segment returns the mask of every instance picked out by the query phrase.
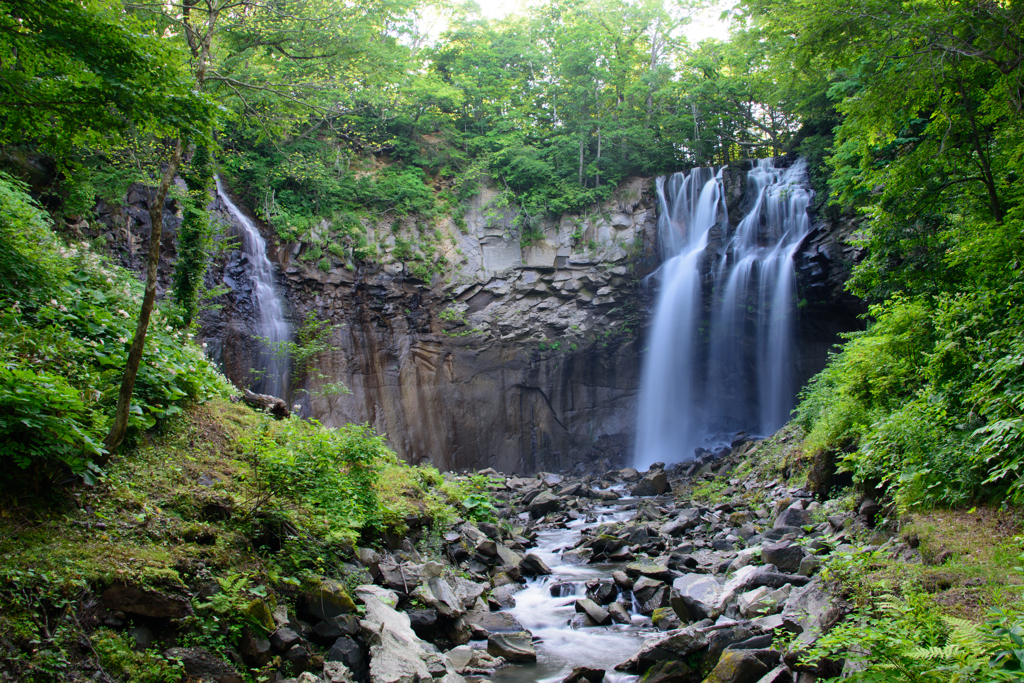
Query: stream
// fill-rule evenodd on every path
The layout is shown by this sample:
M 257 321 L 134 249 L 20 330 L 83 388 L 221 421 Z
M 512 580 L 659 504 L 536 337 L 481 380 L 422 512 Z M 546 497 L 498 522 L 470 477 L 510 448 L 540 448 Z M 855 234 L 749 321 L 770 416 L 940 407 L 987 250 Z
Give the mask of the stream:
M 620 596 L 634 623 L 574 629 L 569 623 L 577 613 L 575 606 L 577 598 L 586 596 L 586 582 L 596 579 L 610 579 L 613 572 L 623 570 L 626 563 L 569 564 L 562 560 L 562 553 L 575 545 L 584 530 L 612 522 L 623 521 L 632 517 L 635 499 L 622 498 L 622 504 L 596 508 L 588 512 L 585 517 L 568 523 L 567 528 L 539 531 L 536 545 L 526 550 L 539 556 L 553 570 L 551 575 L 529 579 L 526 588 L 514 595 L 515 606 L 505 610 L 514 616 L 536 639 L 537 660 L 536 664 L 512 664 L 497 670 L 491 679 L 494 683 L 558 683 L 576 667 L 584 666 L 606 670 L 605 683 L 631 683 L 637 676 L 614 671 L 614 667 L 636 653 L 646 637 L 655 630 L 648 618 L 640 614 L 630 592 Z

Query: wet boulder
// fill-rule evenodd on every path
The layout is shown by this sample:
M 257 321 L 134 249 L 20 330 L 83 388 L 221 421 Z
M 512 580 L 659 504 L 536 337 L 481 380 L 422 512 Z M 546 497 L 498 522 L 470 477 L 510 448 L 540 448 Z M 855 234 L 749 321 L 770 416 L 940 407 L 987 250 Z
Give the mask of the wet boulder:
M 643 673 L 659 662 L 669 660 L 684 660 L 689 656 L 704 649 L 708 646 L 708 640 L 704 632 L 691 626 L 648 638 L 634 657 L 617 666 L 616 669 Z
M 533 644 L 531 635 L 527 630 L 513 633 L 500 633 L 492 634 L 488 639 L 487 651 L 491 656 L 504 658 L 507 662 L 520 663 L 531 663 L 537 661 L 536 649 Z
M 575 608 L 577 613 L 584 613 L 592 619 L 595 624 L 600 625 L 607 625 L 611 623 L 612 619 L 610 614 L 607 610 L 588 598 L 580 598 L 576 600 Z
M 522 560 L 519 565 L 519 570 L 523 576 L 533 576 L 550 575 L 552 572 L 546 563 L 537 555 L 533 553 L 528 553 Z
M 645 497 L 661 495 L 670 491 L 670 487 L 666 473 L 662 470 L 657 470 L 651 469 L 632 489 L 631 494 L 635 497 Z
M 561 683 L 602 683 L 605 677 L 606 672 L 602 669 L 598 669 L 587 667 L 575 667 L 572 671 Z
M 643 683 L 692 683 L 699 678 L 699 673 L 695 671 L 683 661 L 665 660 L 655 664 L 647 671 L 643 677 Z

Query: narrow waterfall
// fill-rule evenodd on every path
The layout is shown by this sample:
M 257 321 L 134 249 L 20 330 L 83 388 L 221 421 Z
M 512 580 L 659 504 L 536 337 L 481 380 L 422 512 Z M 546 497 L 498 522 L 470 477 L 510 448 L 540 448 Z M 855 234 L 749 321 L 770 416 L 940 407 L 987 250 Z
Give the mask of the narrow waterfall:
M 220 178 L 216 177 L 216 188 L 218 196 L 226 209 L 241 228 L 241 246 L 242 258 L 251 281 L 252 303 L 258 315 L 259 326 L 256 332 L 264 341 L 255 370 L 259 371 L 250 387 L 256 392 L 282 397 L 287 388 L 288 363 L 282 353 L 281 345 L 290 339 L 291 329 L 284 316 L 282 301 L 278 295 L 273 280 L 273 267 L 266 253 L 266 242 L 252 221 L 240 211 L 227 194 Z
M 745 215 L 733 229 L 724 202 L 722 170 L 700 168 L 656 180 L 659 205 L 658 234 L 664 263 L 654 275 L 659 292 L 642 368 L 635 460 L 638 470 L 658 461 L 669 463 L 692 460 L 696 448 L 713 449 L 728 442 L 737 431 L 767 435 L 784 424 L 794 403 L 796 390 L 796 317 L 794 253 L 809 229 L 806 161 L 801 159 L 787 168 L 779 168 L 771 158 L 756 162 L 748 173 Z

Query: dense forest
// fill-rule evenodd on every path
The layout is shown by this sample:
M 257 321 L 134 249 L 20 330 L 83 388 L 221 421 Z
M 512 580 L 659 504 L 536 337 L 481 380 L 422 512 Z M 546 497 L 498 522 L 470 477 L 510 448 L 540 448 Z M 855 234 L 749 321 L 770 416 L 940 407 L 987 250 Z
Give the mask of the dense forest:
M 775 641 L 775 664 L 803 682 L 843 675 L 858 681 L 1022 681 L 1024 612 L 1014 574 L 1024 480 L 1024 6 L 1017 1 L 749 0 L 714 8 L 731 27 L 730 39 L 690 42 L 685 29 L 705 4 L 646 0 L 545 0 L 490 20 L 475 5 L 409 0 L 184 0 L 183 4 L 93 0 L 0 0 L 0 515 L 6 528 L 0 586 L 10 606 L 0 614 L 0 680 L 274 680 L 326 671 L 310 664 L 250 655 L 246 643 L 284 631 L 321 641 L 276 619 L 275 604 L 350 594 L 308 581 L 382 582 L 376 547 L 421 558 L 399 540 L 417 533 L 468 579 L 483 576 L 495 591 L 520 573 L 460 569 L 446 525 L 475 523 L 492 540 L 528 552 L 546 510 L 495 472 L 454 477 L 402 463 L 367 426 L 330 429 L 295 417 L 279 422 L 230 402 L 238 393 L 195 340 L 201 314 L 221 292 L 208 287 L 207 268 L 232 247 L 209 208 L 216 175 L 279 244 L 305 244 L 301 259 L 322 269 L 387 260 L 371 227 L 404 218 L 416 231 L 396 241 L 417 282 L 442 281 L 456 264 L 438 245 L 485 185 L 498 189 L 489 210 L 516 217 L 507 230 L 524 248 L 540 240 L 545 219 L 596 213 L 624 182 L 700 167 L 734 167 L 769 156 L 807 159 L 814 215 L 856 225 L 851 242 L 865 257 L 851 264 L 846 289 L 865 304 L 862 330 L 849 333 L 802 392 L 789 425 L 757 446 L 761 455 L 685 490 L 709 512 L 739 515 L 740 476 L 802 482 L 817 498 L 818 518 L 804 505 L 797 535 L 875 500 L 862 537 L 838 523 L 845 547 L 811 568 L 843 598 L 847 617 L 823 639 Z M 240 673 L 216 675 L 130 640 L 123 606 L 98 617 L 89 592 L 127 579 L 172 592 L 212 575 L 192 555 L 221 571 L 219 590 L 195 598 L 187 613 L 140 614 L 182 620 L 169 630 L 138 620 L 173 649 L 204 648 L 239 665 Z M 101 206 L 121 205 L 132 187 L 148 191 L 151 231 L 144 272 L 132 272 L 109 258 L 108 246 L 80 235 Z M 798 680 L 721 674 L 693 648 L 676 670 L 653 660 L 629 671 L 658 682 Z M 948 531 L 939 550 L 963 554 L 946 573 L 900 576 L 902 559 L 882 555 L 901 539 L 915 550 Z M 157 284 L 165 200 L 179 207 L 172 277 L 164 296 Z M 311 319 L 286 350 L 301 361 L 323 351 L 329 323 Z M 747 501 L 759 535 L 792 509 L 783 490 L 776 497 Z M 435 583 L 414 596 L 403 574 L 391 588 L 413 604 L 456 620 Z M 87 507 L 124 527 L 115 540 L 69 520 Z M 235 514 L 189 521 L 189 510 L 229 505 Z M 204 468 L 218 469 L 222 489 L 192 486 Z M 660 609 L 695 616 L 691 598 L 669 604 L 668 587 Z M 661 572 L 637 569 L 628 580 L 668 580 L 676 566 Z M 982 597 L 955 583 L 960 571 L 987 586 Z M 496 557 L 470 533 L 478 568 Z M 395 683 L 371 666 L 367 672 L 355 680 Z M 934 582 L 961 587 L 932 600 Z M 966 528 L 990 538 L 956 543 Z M 322 624 L 356 608 L 325 615 L 309 607 Z M 618 480 L 587 482 L 607 493 Z M 930 532 L 912 515 L 933 515 Z

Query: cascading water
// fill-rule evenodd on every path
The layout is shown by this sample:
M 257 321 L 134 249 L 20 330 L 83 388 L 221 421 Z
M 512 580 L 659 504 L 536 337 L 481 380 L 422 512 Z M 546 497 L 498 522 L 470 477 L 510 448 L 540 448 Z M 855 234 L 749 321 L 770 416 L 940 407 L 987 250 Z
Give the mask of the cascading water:
M 802 159 L 783 169 L 771 159 L 757 161 L 747 175 L 748 211 L 732 231 L 724 201 L 722 170 L 700 168 L 656 180 L 659 206 L 658 234 L 664 263 L 657 272 L 659 292 L 642 371 L 635 459 L 637 469 L 646 469 L 653 463 L 692 460 L 696 447 L 713 448 L 738 431 L 765 435 L 784 425 L 795 398 L 795 252 L 810 226 L 806 210 L 812 195 L 806 187 L 806 162 Z
M 256 333 L 265 340 L 256 369 L 260 372 L 252 385 L 254 391 L 281 397 L 287 388 L 288 364 L 281 352 L 282 343 L 290 339 L 291 329 L 284 316 L 282 302 L 276 291 L 273 279 L 273 267 L 266 254 L 266 242 L 252 221 L 240 211 L 227 194 L 219 177 L 215 177 L 218 196 L 228 212 L 241 228 L 241 247 L 242 257 L 252 284 L 253 305 L 259 317 L 259 327 Z
M 497 670 L 490 678 L 495 683 L 559 683 L 577 666 L 606 669 L 605 683 L 635 683 L 637 676 L 615 671 L 613 667 L 635 654 L 651 631 L 650 620 L 631 610 L 634 623 L 600 627 L 572 628 L 569 621 L 577 614 L 575 605 L 578 598 L 586 597 L 586 582 L 596 579 L 610 579 L 612 571 L 624 569 L 621 563 L 578 565 L 565 564 L 561 553 L 577 544 L 582 530 L 631 518 L 636 512 L 618 505 L 596 510 L 597 515 L 589 520 L 580 519 L 568 523 L 564 529 L 542 531 L 538 535 L 537 546 L 528 550 L 542 558 L 552 571 L 553 575 L 529 580 L 525 588 L 514 594 L 515 606 L 508 610 L 537 640 L 537 664 L 507 666 Z

